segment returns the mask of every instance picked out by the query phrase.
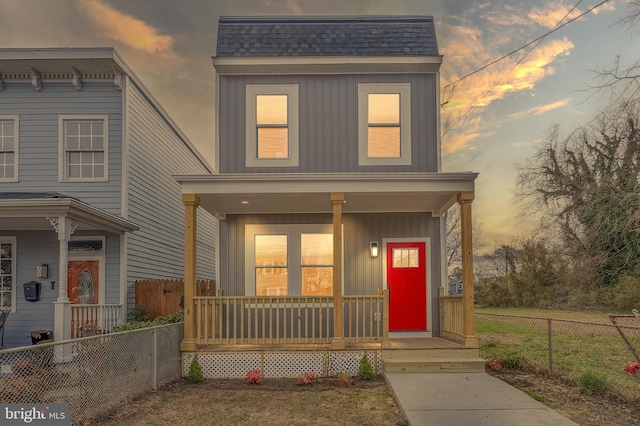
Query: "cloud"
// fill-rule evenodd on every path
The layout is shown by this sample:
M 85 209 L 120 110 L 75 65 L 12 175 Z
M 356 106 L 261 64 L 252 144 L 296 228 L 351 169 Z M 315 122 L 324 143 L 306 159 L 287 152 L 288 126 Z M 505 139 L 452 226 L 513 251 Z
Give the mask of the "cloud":
M 571 98 L 567 98 L 555 102 L 544 105 L 539 106 L 523 111 L 513 113 L 507 116 L 505 120 L 512 121 L 517 120 L 528 117 L 533 116 L 540 115 L 545 113 L 556 109 L 561 108 L 569 104 Z
M 160 35 L 158 30 L 149 25 L 143 21 L 129 15 L 127 15 L 98 0 L 77 0 L 78 8 L 87 15 L 100 32 L 102 37 L 120 42 L 137 50 L 150 54 L 159 54 L 168 57 L 177 57 L 173 51 L 173 37 L 166 35 Z

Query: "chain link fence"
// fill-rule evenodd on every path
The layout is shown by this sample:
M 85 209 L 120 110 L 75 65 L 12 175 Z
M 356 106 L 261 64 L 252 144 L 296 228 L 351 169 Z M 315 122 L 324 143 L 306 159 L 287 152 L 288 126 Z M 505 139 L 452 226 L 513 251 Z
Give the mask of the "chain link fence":
M 561 372 L 576 380 L 583 374 L 589 371 L 603 377 L 612 388 L 624 396 L 636 400 L 640 399 L 640 378 L 629 375 L 624 370 L 625 365 L 635 357 L 629 347 L 640 348 L 640 318 L 617 318 L 618 325 L 628 340 L 628 345 L 613 324 L 605 324 L 609 319 L 603 314 L 603 323 L 496 314 L 476 313 L 476 333 L 480 342 L 481 356 L 489 360 L 496 360 L 507 366 L 529 365 L 537 369 Z
M 181 356 L 179 347 L 183 334 L 183 323 L 82 338 L 56 343 L 41 343 L 37 345 L 0 351 L 0 403 L 40 404 L 45 403 L 69 403 L 71 424 L 86 424 L 140 395 L 153 390 L 162 385 L 181 376 Z

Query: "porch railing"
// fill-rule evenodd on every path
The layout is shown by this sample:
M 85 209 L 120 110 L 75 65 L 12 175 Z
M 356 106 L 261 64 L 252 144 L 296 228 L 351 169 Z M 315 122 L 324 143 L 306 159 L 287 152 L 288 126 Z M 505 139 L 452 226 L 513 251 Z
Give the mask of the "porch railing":
M 463 302 L 462 295 L 440 295 L 441 336 L 453 339 L 460 339 L 464 337 L 464 331 Z
M 122 304 L 73 304 L 71 307 L 71 338 L 81 337 L 85 337 L 93 335 L 110 333 L 115 326 L 121 323 Z
M 314 297 L 298 296 L 238 297 L 201 297 L 194 297 L 197 344 L 284 344 L 307 343 L 329 343 L 334 333 L 334 310 L 333 297 L 325 296 Z M 344 336 L 346 342 L 381 342 L 389 336 L 384 330 L 385 319 L 388 318 L 383 295 L 376 296 L 343 296 L 343 304 L 345 329 Z

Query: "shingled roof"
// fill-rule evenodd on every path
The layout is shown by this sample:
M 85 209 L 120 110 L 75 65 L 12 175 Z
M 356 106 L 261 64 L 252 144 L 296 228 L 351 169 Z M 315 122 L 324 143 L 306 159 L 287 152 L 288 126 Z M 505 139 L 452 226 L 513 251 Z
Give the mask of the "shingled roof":
M 216 57 L 328 56 L 438 56 L 438 50 L 433 19 L 431 16 L 374 16 L 370 17 L 221 17 L 219 21 Z

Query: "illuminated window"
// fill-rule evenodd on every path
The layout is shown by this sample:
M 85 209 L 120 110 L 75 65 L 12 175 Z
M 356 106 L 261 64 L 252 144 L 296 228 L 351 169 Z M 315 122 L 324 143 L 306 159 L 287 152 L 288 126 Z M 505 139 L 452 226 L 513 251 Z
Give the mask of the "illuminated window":
M 288 295 L 288 258 L 287 235 L 255 235 L 255 264 L 256 296 L 284 296 Z
M 410 84 L 401 84 L 362 84 L 358 85 L 359 95 L 358 99 L 359 117 L 359 165 L 411 165 L 411 137 Z
M 302 296 L 331 296 L 333 293 L 333 234 L 301 234 L 301 262 Z
M 16 237 L 0 237 L 0 309 L 15 312 L 16 284 Z
M 106 116 L 65 117 L 61 116 L 59 120 L 60 130 L 60 158 L 59 181 L 108 181 L 108 149 L 108 120 Z
M 393 248 L 393 268 L 419 268 L 418 252 L 418 248 Z
M 19 125 L 17 116 L 0 116 L 0 181 L 18 182 L 18 131 Z
M 247 110 L 246 123 L 246 167 L 298 166 L 298 85 L 274 85 L 272 86 L 246 86 L 246 106 Z

